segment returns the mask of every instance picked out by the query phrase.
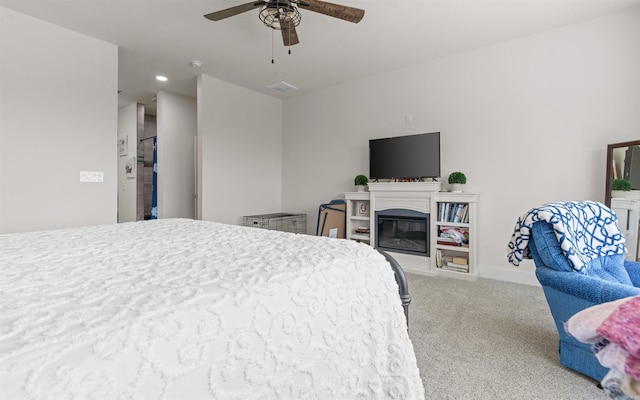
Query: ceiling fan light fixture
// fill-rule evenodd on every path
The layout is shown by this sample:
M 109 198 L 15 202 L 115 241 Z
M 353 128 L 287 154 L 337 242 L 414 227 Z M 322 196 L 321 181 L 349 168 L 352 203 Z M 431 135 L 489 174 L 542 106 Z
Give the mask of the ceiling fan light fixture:
M 276 30 L 289 29 L 291 26 L 296 27 L 301 23 L 301 15 L 296 7 L 292 5 L 280 5 L 274 6 L 269 4 L 260 9 L 259 18 L 266 26 Z

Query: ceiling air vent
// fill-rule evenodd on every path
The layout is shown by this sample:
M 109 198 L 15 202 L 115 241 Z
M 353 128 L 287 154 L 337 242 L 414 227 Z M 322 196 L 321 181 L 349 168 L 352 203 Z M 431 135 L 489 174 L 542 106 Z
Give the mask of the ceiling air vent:
M 283 81 L 276 83 L 267 86 L 268 88 L 279 92 L 284 93 L 292 91 L 299 89 L 298 88 L 294 86 Z

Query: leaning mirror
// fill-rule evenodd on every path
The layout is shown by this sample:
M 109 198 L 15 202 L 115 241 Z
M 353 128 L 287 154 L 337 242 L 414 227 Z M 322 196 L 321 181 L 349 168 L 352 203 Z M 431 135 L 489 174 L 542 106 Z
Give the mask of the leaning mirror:
M 640 190 L 640 140 L 610 144 L 607 147 L 607 168 L 606 177 L 605 204 L 611 208 L 611 197 L 612 183 L 614 179 L 626 179 L 632 184 L 632 190 Z

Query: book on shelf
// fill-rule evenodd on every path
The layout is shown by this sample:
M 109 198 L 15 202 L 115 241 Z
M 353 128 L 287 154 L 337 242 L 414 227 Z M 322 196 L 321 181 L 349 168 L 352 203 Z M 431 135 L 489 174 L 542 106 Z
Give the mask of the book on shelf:
M 440 222 L 467 223 L 469 222 L 469 216 L 468 212 L 469 204 L 467 203 L 462 203 L 440 202 L 438 205 L 438 213 Z
M 454 223 L 458 223 L 461 222 L 463 213 L 463 210 L 465 206 L 460 204 L 457 204 L 453 215 L 453 221 Z
M 368 235 L 370 234 L 370 228 L 366 227 L 359 227 L 355 229 L 355 233 L 359 234 L 363 234 Z
M 447 254 L 438 249 L 436 252 L 436 267 L 438 268 L 442 268 L 446 266 L 453 261 L 453 256 Z
M 459 265 L 464 265 L 464 266 L 468 265 L 468 260 L 466 257 L 458 256 L 454 256 L 452 262 Z
M 461 222 L 466 223 L 470 222 L 469 221 L 468 208 L 469 210 L 469 204 L 466 204 L 463 210 L 462 216 L 461 218 Z
M 468 273 L 469 271 L 469 266 L 465 264 L 459 264 L 453 261 L 458 257 L 454 256 L 441 252 L 443 250 L 437 249 L 435 254 L 436 260 L 436 268 L 459 272 L 463 272 Z
M 453 268 L 464 269 L 468 269 L 468 264 L 459 264 L 452 261 L 446 263 L 447 266 Z
M 458 265 L 454 263 L 445 263 L 447 264 L 443 264 L 442 269 L 444 269 L 459 272 L 463 272 L 468 273 L 469 269 L 468 265 Z
M 461 245 L 454 240 L 454 239 L 447 237 L 443 237 L 439 236 L 437 239 L 436 243 L 440 245 L 455 246 L 459 246 Z

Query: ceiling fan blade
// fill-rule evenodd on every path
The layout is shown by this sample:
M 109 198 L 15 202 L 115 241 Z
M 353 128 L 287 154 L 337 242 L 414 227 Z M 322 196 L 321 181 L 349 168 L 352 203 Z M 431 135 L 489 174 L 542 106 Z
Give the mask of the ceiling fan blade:
M 361 9 L 327 2 L 318 0 L 301 0 L 297 2 L 299 6 L 305 9 L 347 21 L 357 23 L 361 21 L 364 15 L 365 11 Z
M 284 46 L 291 46 L 295 45 L 299 43 L 299 39 L 294 24 L 281 24 L 281 29 Z
M 265 5 L 265 1 L 255 1 L 248 3 L 229 8 L 204 15 L 204 17 L 208 19 L 213 21 L 217 21 L 240 14 L 251 10 Z

